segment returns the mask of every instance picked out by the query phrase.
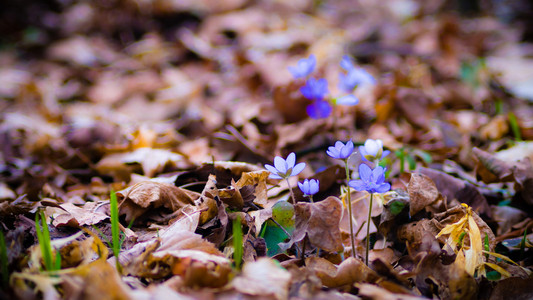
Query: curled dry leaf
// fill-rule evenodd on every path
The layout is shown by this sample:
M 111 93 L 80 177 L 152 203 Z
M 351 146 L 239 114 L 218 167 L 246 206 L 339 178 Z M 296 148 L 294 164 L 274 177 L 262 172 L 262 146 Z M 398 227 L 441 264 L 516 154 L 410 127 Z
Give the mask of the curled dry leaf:
M 330 196 L 324 200 L 316 203 L 307 203 L 303 202 L 295 204 L 295 230 L 292 237 L 291 242 L 297 242 L 303 240 L 306 234 L 307 234 L 312 245 L 329 252 L 334 252 L 343 251 L 344 247 L 342 242 L 339 224 L 342 216 L 342 202 L 336 197 Z
M 166 208 L 172 212 L 174 212 L 184 207 L 184 206 L 194 204 L 193 197 L 196 197 L 195 193 L 180 188 L 170 184 L 162 183 L 151 181 L 143 181 L 116 193 L 121 202 L 119 206 L 119 213 L 126 215 L 126 221 L 128 222 L 133 219 L 137 219 L 144 214 L 148 210 L 162 207 Z
M 342 262 L 340 265 L 336 265 L 323 258 L 317 257 L 310 257 L 306 259 L 306 264 L 307 268 L 315 272 L 322 282 L 323 285 L 330 288 L 340 287 L 344 286 L 351 285 L 357 282 L 373 281 L 378 279 L 378 275 L 361 260 L 357 258 L 350 257 Z
M 528 205 L 533 205 L 533 165 L 530 159 L 527 157 L 523 160 L 516 162 L 509 162 L 499 159 L 494 155 L 480 149 L 474 147 L 473 151 L 478 160 L 478 163 L 476 167 L 476 172 L 483 182 L 487 183 L 498 182 L 503 182 L 514 181 L 517 185 L 517 191 L 518 193 Z
M 356 284 L 356 286 L 359 290 L 359 294 L 367 299 L 377 300 L 384 299 L 407 300 L 422 300 L 428 298 L 418 296 L 401 294 L 397 293 L 393 293 L 382 287 L 371 284 L 365 283 Z
M 52 223 L 54 226 L 58 227 L 62 226 L 79 227 L 96 224 L 103 220 L 110 218 L 106 214 L 96 211 L 97 205 L 100 203 L 92 202 L 87 202 L 83 207 L 79 207 L 71 203 L 60 204 L 60 207 L 65 210 L 65 213 L 54 216 Z
M 481 214 L 484 214 L 490 217 L 491 215 L 491 211 L 486 199 L 475 186 L 465 181 L 443 172 L 437 170 L 426 168 L 420 168 L 419 172 L 429 177 L 435 184 L 438 190 L 442 195 L 446 197 L 448 204 L 454 199 L 462 203 L 465 203 L 472 207 L 475 211 Z
M 409 205 L 410 215 L 413 216 L 427 206 L 435 202 L 439 198 L 439 193 L 435 184 L 428 176 L 418 173 L 412 173 L 411 178 L 408 185 L 409 201 Z
M 129 182 L 130 168 L 128 165 L 136 163 L 141 165 L 144 175 L 148 177 L 152 177 L 163 170 L 166 165 L 169 164 L 181 168 L 188 168 L 190 164 L 185 161 L 182 155 L 172 152 L 168 150 L 148 148 L 139 148 L 131 152 L 123 153 L 117 153 L 109 154 L 100 160 L 96 166 L 96 170 L 102 174 L 110 174 L 122 179 L 126 176 Z
M 444 265 L 440 259 L 437 253 L 430 253 L 422 258 L 418 264 L 416 270 L 415 284 L 422 294 L 424 296 L 432 298 L 434 294 L 443 299 L 474 299 L 477 292 L 477 286 L 474 278 L 467 273 L 461 265 L 455 263 L 448 265 Z
M 270 173 L 265 170 L 258 171 L 246 172 L 242 173 L 241 177 L 234 186 L 239 189 L 249 185 L 255 186 L 255 190 L 253 194 L 254 194 L 255 198 L 253 202 L 260 205 L 265 205 L 267 202 L 267 188 L 266 181 Z
M 273 297 L 276 299 L 288 299 L 291 276 L 289 272 L 284 269 L 271 259 L 265 258 L 261 258 L 256 261 L 247 263 L 244 265 L 242 273 L 232 281 L 232 287 L 238 291 L 249 295 L 256 296 Z
M 218 197 L 219 193 L 217 186 L 216 176 L 211 174 L 208 178 L 207 182 L 202 192 L 200 197 L 194 202 L 201 212 L 200 219 L 200 224 L 204 224 L 215 217 L 218 213 L 218 209 L 217 202 L 214 197 Z

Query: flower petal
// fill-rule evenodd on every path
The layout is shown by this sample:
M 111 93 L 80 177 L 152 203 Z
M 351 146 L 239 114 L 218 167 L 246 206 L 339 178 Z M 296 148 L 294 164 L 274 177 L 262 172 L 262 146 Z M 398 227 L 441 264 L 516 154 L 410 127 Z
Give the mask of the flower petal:
M 288 168 L 287 169 L 287 164 L 285 160 L 281 157 L 277 156 L 274 159 L 274 165 L 278 172 L 282 173 L 286 173 Z
M 328 155 L 333 158 L 338 159 L 340 155 L 340 154 L 339 150 L 332 146 L 330 146 L 326 152 L 327 154 Z
M 341 149 L 340 154 L 343 159 L 345 159 L 349 157 L 352 153 L 354 148 L 353 144 L 350 139 L 349 143 L 348 141 L 345 146 Z
M 365 182 L 361 180 L 350 180 L 348 184 L 351 187 L 358 191 L 363 191 L 367 190 L 367 188 Z
M 293 168 L 295 164 L 295 161 L 296 157 L 294 152 L 293 152 L 289 154 L 286 160 L 287 168 L 288 169 Z
M 302 172 L 306 165 L 306 164 L 302 162 L 302 163 L 297 164 L 292 170 L 291 174 L 290 175 L 290 176 L 294 176 L 297 175 Z
M 390 190 L 391 186 L 390 183 L 384 183 L 380 184 L 376 189 L 376 192 L 380 193 L 384 193 Z
M 368 154 L 365 149 L 364 146 L 359 146 L 359 151 L 361 155 L 362 160 L 365 161 L 369 161 L 364 157 L 368 155 Z
M 304 184 L 305 182 L 304 180 L 304 183 L 298 182 L 297 181 L 298 186 L 302 192 L 302 193 L 306 194 L 306 190 Z
M 319 189 L 319 180 L 311 180 L 310 183 L 310 194 L 314 195 L 314 194 L 318 193 Z
M 372 171 L 370 167 L 367 165 L 363 163 L 362 162 L 359 166 L 359 175 L 362 181 L 363 180 L 365 182 L 370 182 L 371 180 Z
M 264 166 L 267 170 L 273 174 L 277 174 L 278 172 L 278 171 L 275 167 L 271 165 L 265 164 Z
M 341 97 L 336 100 L 336 104 L 338 105 L 342 105 L 353 106 L 358 104 L 359 103 L 359 99 L 354 95 L 350 94 Z
M 271 173 L 269 176 L 269 178 L 274 179 L 282 179 L 284 178 L 278 175 L 279 174 Z

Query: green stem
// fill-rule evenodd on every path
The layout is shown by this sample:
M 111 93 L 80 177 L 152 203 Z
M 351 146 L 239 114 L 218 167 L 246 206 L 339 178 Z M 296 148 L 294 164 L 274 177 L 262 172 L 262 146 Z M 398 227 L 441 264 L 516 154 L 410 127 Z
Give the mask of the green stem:
M 347 199 L 348 205 L 349 215 L 350 235 L 352 250 L 352 255 L 355 259 L 356 255 L 355 248 L 355 243 L 353 229 L 352 211 L 351 198 L 351 192 L 348 183 L 350 179 L 348 163 L 348 159 L 346 159 L 345 162 L 346 177 L 347 183 L 347 195 L 348 201 Z
M 292 200 L 292 204 L 296 204 L 295 197 L 291 187 L 288 178 L 285 178 L 286 181 L 289 189 Z
M 312 195 L 308 195 L 309 198 L 311 203 L 314 203 L 313 198 L 313 196 Z
M 370 247 L 370 239 L 369 235 L 370 233 L 370 225 L 372 208 L 373 198 L 373 193 L 370 193 L 370 197 L 369 210 L 367 224 L 367 228 L 366 247 L 366 261 L 367 267 L 369 262 L 368 260 Z

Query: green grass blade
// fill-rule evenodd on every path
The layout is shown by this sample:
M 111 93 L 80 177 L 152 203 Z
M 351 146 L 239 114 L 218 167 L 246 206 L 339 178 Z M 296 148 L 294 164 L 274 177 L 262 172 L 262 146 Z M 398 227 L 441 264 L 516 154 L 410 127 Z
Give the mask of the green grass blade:
M 236 269 L 241 269 L 242 258 L 243 254 L 243 234 L 241 226 L 241 220 L 239 215 L 237 215 L 237 217 L 233 222 L 233 239 L 234 253 L 233 255 Z
M 509 112 L 508 115 L 509 122 L 516 141 L 522 141 L 521 133 L 520 129 L 516 116 L 511 112 Z
M 1 268 L 2 286 L 5 288 L 9 287 L 8 286 L 9 281 L 8 264 L 7 247 L 5 241 L 4 236 L 2 231 L 0 231 L 0 258 Z
M 117 269 L 120 273 L 122 269 L 118 259 L 120 253 L 120 249 L 121 245 L 120 238 L 119 219 L 118 214 L 118 203 L 116 193 L 112 190 L 110 194 L 110 211 L 111 215 L 112 235 L 112 247 L 115 258 Z
M 50 271 L 53 269 L 52 254 L 50 241 L 50 237 L 47 224 L 45 220 L 44 213 L 38 212 L 35 218 L 35 223 L 37 236 L 46 270 Z M 42 228 L 40 223 L 42 222 Z

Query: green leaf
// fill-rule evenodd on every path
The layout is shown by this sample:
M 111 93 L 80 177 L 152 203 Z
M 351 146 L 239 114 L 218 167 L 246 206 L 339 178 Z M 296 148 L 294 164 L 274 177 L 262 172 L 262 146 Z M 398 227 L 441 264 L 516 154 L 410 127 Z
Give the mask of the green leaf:
M 286 201 L 278 201 L 272 208 L 272 219 L 279 223 L 284 229 L 281 228 L 271 220 L 269 220 L 265 223 L 263 228 L 264 234 L 263 236 L 267 245 L 267 252 L 268 256 L 272 256 L 277 254 L 281 252 L 281 250 L 277 244 L 284 242 L 289 236 L 285 233 L 285 229 L 291 235 L 294 230 L 294 208 L 292 204 Z
M 394 215 L 398 215 L 404 208 L 406 205 L 407 204 L 400 201 L 392 201 L 389 207 L 390 212 Z
M 500 279 L 501 278 L 501 274 L 499 272 L 495 271 L 490 271 L 486 273 L 486 278 L 491 281 L 496 281 Z

